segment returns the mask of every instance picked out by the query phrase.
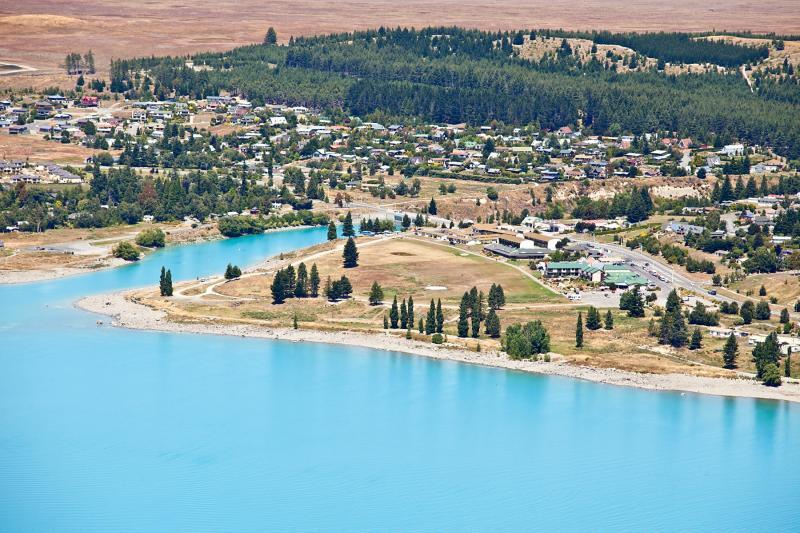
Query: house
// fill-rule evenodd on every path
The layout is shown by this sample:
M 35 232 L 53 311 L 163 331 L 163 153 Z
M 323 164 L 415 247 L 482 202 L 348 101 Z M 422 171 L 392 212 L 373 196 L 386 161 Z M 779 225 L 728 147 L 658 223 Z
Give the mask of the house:
M 552 261 L 539 266 L 545 278 L 565 278 L 570 279 L 579 278 L 584 279 L 593 283 L 602 283 L 604 276 L 604 270 L 601 268 L 582 261 Z
M 97 107 L 99 104 L 99 98 L 95 96 L 83 96 L 80 101 L 79 105 L 82 107 Z
M 677 222 L 673 221 L 666 223 L 663 227 L 665 231 L 672 232 L 678 235 L 698 235 L 703 233 L 705 228 L 701 226 L 693 225 L 688 223 L 682 222 Z
M 724 154 L 729 157 L 738 156 L 743 156 L 745 148 L 743 144 L 731 144 L 723 147 L 721 151 Z
M 544 248 L 532 247 L 525 248 L 509 246 L 498 243 L 491 243 L 484 246 L 484 251 L 507 258 L 521 260 L 540 260 L 545 258 L 550 252 L 550 250 Z
M 713 337 L 722 338 L 727 338 L 732 334 L 736 337 L 749 337 L 749 332 L 733 328 L 717 327 L 709 327 L 708 330 L 709 334 Z
M 28 129 L 27 126 L 14 124 L 14 125 L 9 126 L 8 131 L 9 135 L 19 135 L 28 133 Z
M 628 267 L 620 265 L 608 264 L 603 266 L 603 283 L 610 286 L 615 286 L 621 288 L 626 288 L 636 286 L 643 286 L 648 285 L 649 281 L 642 276 L 631 271 Z
M 716 230 L 710 233 L 710 235 L 712 239 L 718 239 L 716 240 L 724 239 L 727 235 L 726 231 L 722 230 Z

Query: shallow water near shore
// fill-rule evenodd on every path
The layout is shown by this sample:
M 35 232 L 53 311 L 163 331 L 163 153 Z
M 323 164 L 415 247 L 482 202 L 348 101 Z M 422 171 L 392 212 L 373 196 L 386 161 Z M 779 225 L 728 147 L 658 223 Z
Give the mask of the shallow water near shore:
M 157 283 L 161 264 L 171 268 L 176 281 L 221 272 L 229 261 L 244 267 L 268 256 L 325 240 L 325 227 L 173 247 L 151 255 L 139 264 L 53 281 L 0 288 L 0 531 L 84 531 L 447 530 L 591 529 L 684 530 L 793 530 L 800 513 L 800 404 L 638 390 L 467 365 L 360 348 L 251 339 L 133 331 L 96 326 L 97 316 L 74 309 L 71 302 L 82 296 Z

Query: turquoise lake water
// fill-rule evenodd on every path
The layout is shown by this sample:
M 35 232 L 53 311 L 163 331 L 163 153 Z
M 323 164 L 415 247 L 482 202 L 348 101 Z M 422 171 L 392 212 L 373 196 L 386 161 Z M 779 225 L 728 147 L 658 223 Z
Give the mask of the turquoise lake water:
M 244 266 L 273 254 L 325 240 L 325 227 L 168 248 L 134 265 L 51 282 L 0 287 L 0 532 L 169 532 L 534 530 L 721 531 L 798 531 L 800 515 L 800 404 L 644 391 L 465 365 L 364 349 L 222 337 L 130 331 L 94 325 L 98 317 L 72 308 L 72 302 L 84 295 L 156 283 L 162 263 L 180 280 L 222 271 L 229 261 Z

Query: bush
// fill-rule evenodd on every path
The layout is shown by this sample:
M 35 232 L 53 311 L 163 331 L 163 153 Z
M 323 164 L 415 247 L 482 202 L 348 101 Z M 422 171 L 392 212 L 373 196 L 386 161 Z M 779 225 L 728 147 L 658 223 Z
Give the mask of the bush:
M 140 252 L 134 245 L 127 241 L 124 241 L 115 246 L 112 251 L 114 257 L 120 258 L 126 261 L 134 261 L 138 260 L 140 256 Z
M 153 229 L 148 229 L 143 231 L 138 234 L 135 241 L 137 245 L 150 248 L 160 248 L 165 246 L 165 233 L 159 228 L 155 228 Z
M 435 344 L 443 344 L 444 340 L 444 339 L 443 335 L 439 333 L 434 333 L 431 338 L 431 342 Z
M 523 325 L 515 324 L 508 327 L 502 341 L 502 346 L 511 359 L 516 359 L 534 357 L 541 353 L 545 353 L 550 351 L 550 339 L 549 334 L 546 329 L 540 321 L 536 320 Z
M 780 372 L 777 366 L 773 363 L 769 363 L 764 366 L 762 381 L 763 381 L 764 385 L 775 387 L 780 386 L 782 382 Z

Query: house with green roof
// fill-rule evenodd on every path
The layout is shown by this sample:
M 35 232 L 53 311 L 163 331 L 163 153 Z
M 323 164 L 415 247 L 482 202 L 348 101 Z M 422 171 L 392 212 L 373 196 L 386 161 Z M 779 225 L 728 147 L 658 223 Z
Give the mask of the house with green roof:
M 602 283 L 608 285 L 612 285 L 623 288 L 648 284 L 648 280 L 640 275 L 633 272 L 624 265 L 596 265 L 581 261 L 551 261 L 543 266 L 542 271 L 544 277 L 554 279 L 570 279 L 579 278 L 594 283 Z

